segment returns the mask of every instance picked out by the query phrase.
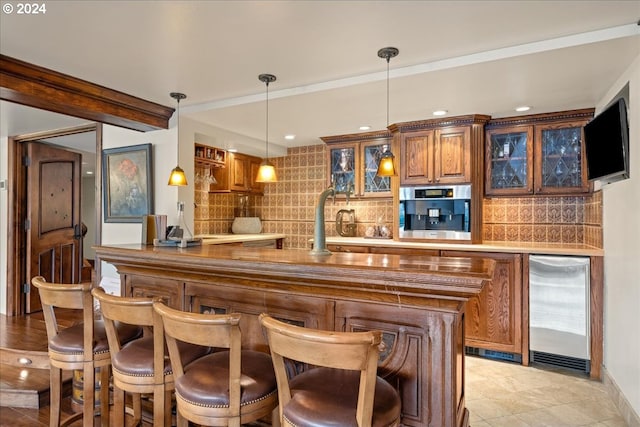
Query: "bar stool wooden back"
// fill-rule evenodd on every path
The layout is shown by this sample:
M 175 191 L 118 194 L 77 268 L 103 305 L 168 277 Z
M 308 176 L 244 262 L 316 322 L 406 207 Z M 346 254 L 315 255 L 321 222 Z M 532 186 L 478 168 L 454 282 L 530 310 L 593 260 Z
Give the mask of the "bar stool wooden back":
M 134 426 L 141 422 L 141 394 L 153 394 L 153 427 L 171 426 L 172 416 L 172 392 L 174 387 L 173 376 L 169 359 L 165 354 L 164 332 L 161 316 L 153 310 L 153 299 L 147 298 L 121 297 L 107 294 L 102 288 L 94 288 L 91 293 L 99 301 L 107 335 L 111 355 L 114 389 L 114 425 L 125 425 L 125 392 L 133 393 Z M 128 343 L 122 344 L 115 330 L 118 324 L 141 325 L 145 331 L 144 337 Z M 181 343 L 179 350 L 182 358 L 188 363 L 208 353 L 210 348 Z
M 48 351 L 50 362 L 50 426 L 55 427 L 67 425 L 82 417 L 84 427 L 93 427 L 95 412 L 95 369 L 100 368 L 100 413 L 102 426 L 109 426 L 109 373 L 111 360 L 103 321 L 95 319 L 93 299 L 91 293 L 91 283 L 72 284 L 50 283 L 40 276 L 32 278 L 32 284 L 38 289 L 46 325 L 48 340 Z M 83 370 L 83 406 L 82 410 L 61 422 L 62 378 L 62 370 Z M 59 329 L 56 317 L 55 308 L 83 310 L 82 322 L 65 329 Z M 123 342 L 128 342 L 141 336 L 143 330 L 136 326 L 124 326 L 118 327 L 118 334 Z
M 303 427 L 319 426 L 364 427 L 398 426 L 400 422 L 401 404 L 397 391 L 385 380 L 377 376 L 377 366 L 382 335 L 380 331 L 356 332 L 343 332 L 323 331 L 301 327 L 282 322 L 264 313 L 258 318 L 266 331 L 278 383 L 280 421 L 282 426 Z
M 271 359 L 267 353 L 241 349 L 240 314 L 227 314 L 223 315 L 191 313 L 175 310 L 156 300 L 153 307 L 162 316 L 167 344 L 174 372 L 178 427 L 187 427 L 190 421 L 197 424 L 211 426 L 239 426 L 265 417 L 272 416 L 277 405 L 277 387 Z M 178 353 L 177 340 L 216 348 L 215 352 L 199 359 L 187 365 Z

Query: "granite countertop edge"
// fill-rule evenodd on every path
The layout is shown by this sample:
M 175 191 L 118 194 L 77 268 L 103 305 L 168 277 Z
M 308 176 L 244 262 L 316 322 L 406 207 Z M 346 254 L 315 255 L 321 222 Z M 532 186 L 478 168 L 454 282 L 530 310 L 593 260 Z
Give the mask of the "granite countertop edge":
M 540 243 L 505 242 L 484 242 L 480 244 L 463 243 L 425 242 L 417 242 L 403 241 L 388 239 L 372 239 L 361 237 L 326 237 L 326 244 L 361 246 L 405 248 L 484 252 L 518 253 L 533 254 L 587 256 L 604 256 L 604 249 L 582 244 L 562 244 Z

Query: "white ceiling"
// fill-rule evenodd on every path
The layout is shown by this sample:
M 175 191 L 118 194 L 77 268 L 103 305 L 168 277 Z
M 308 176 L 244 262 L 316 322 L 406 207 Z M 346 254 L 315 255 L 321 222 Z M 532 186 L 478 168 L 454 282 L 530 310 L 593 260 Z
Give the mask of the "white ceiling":
M 265 132 L 265 85 L 256 77 L 261 73 L 274 73 L 278 80 L 269 86 L 269 135 L 271 155 L 283 154 L 286 147 L 321 143 L 320 136 L 359 132 L 358 127 L 367 124 L 375 131 L 386 127 L 386 61 L 377 56 L 378 48 L 396 46 L 401 53 L 390 61 L 389 116 L 390 123 L 431 118 L 435 109 L 447 109 L 449 116 L 476 113 L 500 117 L 514 115 L 516 105 L 532 105 L 531 114 L 594 106 L 640 52 L 640 0 L 628 1 L 153 1 L 45 1 L 46 13 L 37 15 L 0 14 L 0 53 L 172 107 L 176 105 L 168 92 L 181 91 L 189 97 L 180 103 L 182 116 L 231 132 L 250 143 L 249 154 L 263 155 Z M 2 102 L 2 136 L 70 126 L 83 122 Z M 284 141 L 284 134 L 296 134 L 295 141 Z

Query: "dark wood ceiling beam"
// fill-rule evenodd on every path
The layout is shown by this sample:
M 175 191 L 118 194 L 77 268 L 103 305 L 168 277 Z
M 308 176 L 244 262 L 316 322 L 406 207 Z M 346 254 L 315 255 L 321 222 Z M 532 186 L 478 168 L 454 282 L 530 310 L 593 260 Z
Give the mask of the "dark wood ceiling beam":
M 174 111 L 174 108 L 151 102 L 108 88 L 4 55 L 0 55 L 0 99 L 41 109 L 94 121 L 140 131 L 148 131 L 168 128 L 168 122 Z

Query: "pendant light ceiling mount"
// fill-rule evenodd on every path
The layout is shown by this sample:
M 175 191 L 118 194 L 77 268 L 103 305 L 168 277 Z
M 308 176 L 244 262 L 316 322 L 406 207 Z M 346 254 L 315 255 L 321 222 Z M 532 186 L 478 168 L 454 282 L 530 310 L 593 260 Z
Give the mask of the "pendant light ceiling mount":
M 176 100 L 177 104 L 177 163 L 176 167 L 172 170 L 170 175 L 168 185 L 173 186 L 186 186 L 187 184 L 186 176 L 183 169 L 179 165 L 179 120 L 180 122 L 179 107 L 180 101 L 187 97 L 184 93 L 176 92 L 170 92 L 170 97 Z
M 394 160 L 394 156 L 390 149 L 389 149 L 383 153 L 378 166 L 377 175 L 385 177 L 393 176 L 397 176 L 397 172 L 395 168 Z M 390 59 L 397 56 L 399 53 L 399 49 L 392 47 L 386 47 L 378 50 L 377 55 L 381 58 L 386 59 L 387 65 L 387 104 L 386 108 L 387 118 L 387 128 L 389 125 L 389 67 Z
M 269 105 L 268 88 L 270 83 L 276 81 L 276 75 L 266 73 L 258 75 L 258 79 L 266 85 L 266 135 L 265 139 L 266 151 L 266 157 L 260 165 L 256 179 L 256 182 L 266 183 L 277 182 L 277 178 L 274 165 L 269 162 L 268 143 L 269 134 L 268 130 L 269 120 Z
M 378 56 L 381 58 L 386 59 L 387 63 L 389 63 L 391 58 L 395 57 L 399 54 L 399 50 L 397 48 L 393 47 L 386 47 L 379 50 L 378 51 Z

